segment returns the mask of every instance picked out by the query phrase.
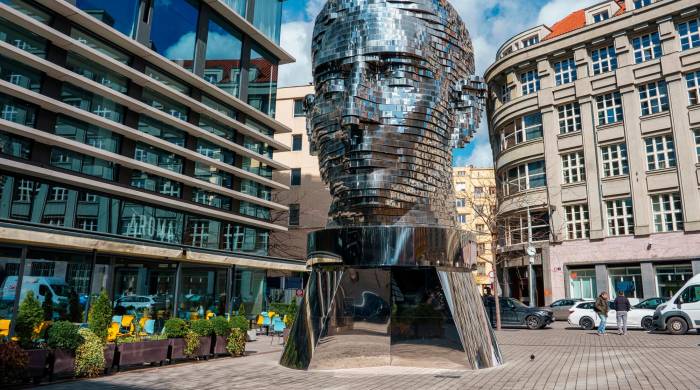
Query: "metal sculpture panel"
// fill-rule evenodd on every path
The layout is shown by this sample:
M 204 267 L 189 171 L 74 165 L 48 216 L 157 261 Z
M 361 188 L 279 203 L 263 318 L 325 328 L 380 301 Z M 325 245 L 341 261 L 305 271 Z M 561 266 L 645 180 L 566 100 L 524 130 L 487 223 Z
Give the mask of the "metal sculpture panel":
M 312 270 L 304 298 L 280 363 L 293 368 L 333 368 L 391 364 L 454 368 L 482 368 L 500 365 L 501 356 L 470 272 L 474 257 L 474 244 L 456 227 L 452 175 L 452 149 L 469 141 L 478 127 L 485 91 L 484 83 L 474 75 L 474 57 L 468 31 L 453 7 L 446 0 L 329 0 L 317 17 L 313 35 L 312 57 L 315 94 L 306 97 L 307 124 L 311 148 L 318 155 L 322 179 L 329 185 L 332 200 L 327 228 L 309 235 L 307 259 Z

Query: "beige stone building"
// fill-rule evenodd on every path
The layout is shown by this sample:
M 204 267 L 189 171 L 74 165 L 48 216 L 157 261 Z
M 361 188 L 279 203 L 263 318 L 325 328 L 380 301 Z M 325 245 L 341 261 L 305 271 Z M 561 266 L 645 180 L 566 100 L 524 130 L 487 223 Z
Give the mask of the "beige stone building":
M 274 201 L 289 207 L 289 211 L 273 212 L 273 220 L 278 224 L 289 227 L 288 231 L 275 232 L 270 239 L 270 252 L 272 256 L 295 259 L 305 259 L 306 251 L 306 236 L 311 231 L 321 229 L 325 227 L 331 200 L 328 188 L 320 178 L 317 156 L 310 154 L 308 138 L 306 131 L 306 120 L 303 110 L 303 97 L 314 92 L 313 85 L 282 88 L 277 89 L 277 101 L 276 120 L 292 129 L 291 133 L 276 134 L 276 140 L 290 147 L 291 151 L 275 153 L 275 159 L 291 169 L 287 171 L 274 171 L 273 180 L 288 185 L 290 190 L 278 190 L 273 192 Z
M 456 219 L 462 228 L 474 234 L 477 247 L 477 262 L 476 281 L 482 293 L 488 293 L 492 287 L 489 275 L 495 260 L 493 246 L 497 230 L 495 209 L 497 204 L 495 174 L 493 168 L 476 168 L 472 166 L 453 167 L 453 180 L 455 191 L 455 198 L 457 213 Z
M 504 276 L 505 294 L 527 300 L 527 259 L 523 254 L 529 238 L 537 249 L 535 265 L 539 304 L 566 297 L 590 298 L 602 291 L 625 290 L 630 297 L 670 296 L 690 276 L 700 271 L 700 38 L 697 0 L 617 0 L 607 1 L 577 11 L 551 26 L 538 25 L 506 41 L 485 74 L 489 87 L 488 120 L 496 171 L 504 234 L 500 238 L 499 254 L 507 258 Z

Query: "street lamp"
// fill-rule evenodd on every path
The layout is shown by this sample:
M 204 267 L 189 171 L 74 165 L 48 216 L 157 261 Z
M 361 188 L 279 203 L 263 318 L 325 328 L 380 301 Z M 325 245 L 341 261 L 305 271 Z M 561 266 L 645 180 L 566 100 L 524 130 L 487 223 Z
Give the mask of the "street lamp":
M 535 287 L 534 266 L 534 257 L 536 253 L 536 249 L 532 246 L 532 223 L 530 209 L 528 204 L 527 211 L 528 235 L 528 246 L 526 252 L 529 258 L 528 267 L 528 276 L 529 298 L 529 307 L 536 307 Z

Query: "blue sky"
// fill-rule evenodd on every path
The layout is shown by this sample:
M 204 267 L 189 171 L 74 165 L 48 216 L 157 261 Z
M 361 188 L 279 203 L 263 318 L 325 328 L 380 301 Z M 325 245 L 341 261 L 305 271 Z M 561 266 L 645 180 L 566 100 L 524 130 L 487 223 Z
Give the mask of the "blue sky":
M 452 5 L 457 9 L 470 32 L 475 50 L 477 73 L 481 74 L 493 61 L 498 47 L 510 37 L 531 27 L 541 24 L 550 25 L 573 11 L 603 1 L 596 0 L 451 0 Z M 311 80 L 311 75 L 309 54 L 311 33 L 313 26 L 313 20 L 326 0 L 286 0 L 284 4 L 283 22 L 280 45 L 295 56 L 297 63 L 280 67 L 279 82 L 281 86 L 299 85 L 308 84 Z M 485 118 L 474 140 L 463 149 L 456 149 L 454 153 L 454 164 L 459 166 L 472 164 L 480 167 L 491 166 L 492 160 Z

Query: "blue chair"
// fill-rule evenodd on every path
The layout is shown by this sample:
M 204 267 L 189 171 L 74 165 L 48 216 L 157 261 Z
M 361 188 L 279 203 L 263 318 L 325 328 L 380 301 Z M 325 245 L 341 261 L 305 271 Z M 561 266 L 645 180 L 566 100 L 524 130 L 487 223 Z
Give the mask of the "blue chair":
M 155 321 L 154 319 L 150 319 L 146 321 L 144 327 L 144 331 L 149 335 L 153 335 L 155 332 Z
M 120 324 L 121 324 L 122 320 L 122 316 L 118 315 L 114 315 L 112 318 L 112 322 L 114 322 Z
M 275 316 L 272 322 L 272 332 L 271 345 L 273 341 L 275 336 L 282 338 L 284 331 L 286 327 L 285 323 L 278 317 L 280 316 Z
M 271 319 L 268 313 L 269 312 L 262 312 L 261 315 L 263 319 L 262 327 L 265 327 L 268 334 L 269 334 L 271 323 Z

